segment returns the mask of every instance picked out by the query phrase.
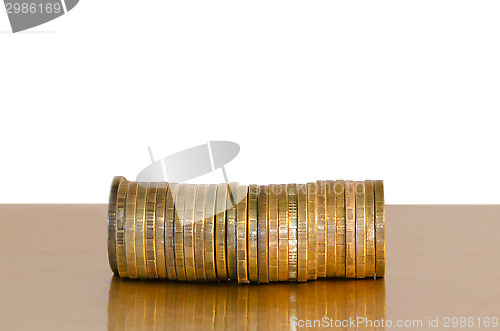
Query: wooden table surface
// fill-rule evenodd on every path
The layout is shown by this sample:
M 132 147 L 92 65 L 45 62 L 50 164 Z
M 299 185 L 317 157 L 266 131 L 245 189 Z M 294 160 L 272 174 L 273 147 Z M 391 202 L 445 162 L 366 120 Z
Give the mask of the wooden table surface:
M 360 329 L 399 323 L 427 328 L 430 320 L 441 328 L 459 321 L 452 318 L 466 317 L 470 328 L 485 327 L 500 317 L 500 206 L 387 206 L 386 236 L 387 266 L 385 279 L 354 280 L 334 279 L 312 281 L 304 284 L 291 283 L 239 285 L 233 282 L 206 284 L 159 281 L 140 281 L 122 280 L 112 274 L 107 263 L 106 232 L 106 205 L 0 205 L 0 330 L 60 330 L 177 329 L 284 329 L 316 322 L 316 326 L 334 325 L 358 318 Z

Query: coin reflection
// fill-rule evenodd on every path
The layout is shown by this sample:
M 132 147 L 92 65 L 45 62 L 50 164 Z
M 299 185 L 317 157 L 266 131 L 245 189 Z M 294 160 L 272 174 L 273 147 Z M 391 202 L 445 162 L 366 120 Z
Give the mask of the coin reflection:
M 305 323 L 313 323 L 316 319 L 316 326 L 323 326 L 318 322 L 328 319 L 328 324 L 362 317 L 364 320 L 379 321 L 385 318 L 385 287 L 383 279 L 373 280 L 321 280 L 305 283 L 256 284 L 242 285 L 232 282 L 208 283 L 160 282 L 148 282 L 123 279 L 114 275 L 110 285 L 108 307 L 108 330 L 139 329 L 157 329 L 243 330 L 266 329 L 275 330 L 300 328 Z M 376 324 L 358 325 L 358 329 L 375 329 Z

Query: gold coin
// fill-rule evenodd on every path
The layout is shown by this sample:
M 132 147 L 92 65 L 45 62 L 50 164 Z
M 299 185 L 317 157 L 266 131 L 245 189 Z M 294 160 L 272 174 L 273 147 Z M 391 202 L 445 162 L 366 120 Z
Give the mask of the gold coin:
M 268 187 L 263 184 L 260 188 L 258 203 L 258 260 L 259 282 L 262 283 L 269 283 L 269 271 L 268 269 L 269 265 L 268 246 L 269 238 L 268 227 L 269 229 L 268 222 L 269 219 L 268 214 Z
M 326 183 L 326 207 L 327 249 L 327 264 L 326 277 L 332 278 L 336 276 L 336 241 L 337 237 L 336 230 L 336 203 L 335 186 L 335 182 L 328 180 Z
M 335 183 L 336 209 L 336 277 L 345 277 L 346 273 L 346 229 L 345 196 L 345 181 L 341 180 L 337 180 Z
M 127 277 L 127 267 L 125 245 L 125 217 L 127 196 L 128 180 L 122 180 L 118 186 L 116 207 L 117 212 L 116 217 L 116 244 L 117 264 L 118 272 L 121 277 Z
M 248 277 L 250 282 L 258 282 L 259 275 L 258 270 L 258 203 L 259 187 L 256 185 L 249 185 L 248 192 L 248 230 L 247 234 L 248 242 Z
M 356 278 L 365 278 L 365 274 L 366 242 L 366 235 L 365 204 L 365 187 L 363 181 L 356 181 L 355 184 L 355 202 L 356 224 Z
M 167 193 L 165 227 L 165 256 L 167 272 L 167 276 L 169 280 L 177 280 L 175 261 L 175 243 L 174 239 L 175 223 L 175 200 L 178 192 L 179 184 L 173 183 L 169 183 Z
M 365 180 L 365 206 L 366 228 L 366 256 L 365 273 L 366 277 L 375 277 L 375 229 L 374 190 L 374 186 L 373 181 L 369 180 Z
M 298 260 L 297 256 L 298 244 L 298 227 L 297 210 L 298 206 L 297 197 L 297 184 L 287 184 L 288 204 L 288 219 L 289 223 L 288 244 L 289 265 L 288 263 L 289 271 L 289 280 L 296 281 L 297 279 L 298 265 L 297 267 Z
M 297 280 L 300 282 L 306 282 L 308 278 L 308 237 L 307 239 L 308 231 L 308 226 L 307 217 L 308 213 L 307 206 L 307 186 L 304 184 L 299 184 L 297 192 L 298 212 L 297 218 L 298 226 L 298 240 L 297 244 L 298 248 L 298 260 L 297 265 L 298 269 L 297 274 Z
M 279 225 L 278 234 L 279 238 L 278 245 L 278 281 L 288 281 L 289 272 L 288 271 L 288 196 L 286 184 L 279 184 L 278 187 L 278 221 Z
M 130 182 L 128 188 L 126 206 L 126 213 L 125 226 L 126 230 L 125 241 L 126 255 L 128 277 L 132 278 L 138 278 L 136 259 L 135 227 L 136 219 L 136 208 L 137 200 L 138 182 Z
M 355 263 L 356 249 L 356 237 L 355 204 L 355 194 L 354 190 L 355 186 L 353 181 L 347 180 L 345 190 L 346 230 L 346 278 L 354 278 L 356 275 L 356 267 Z
M 383 180 L 375 180 L 374 183 L 375 215 L 375 227 L 376 249 L 376 277 L 384 277 L 385 273 L 385 210 L 384 193 Z
M 223 183 L 218 185 L 217 191 L 216 206 L 216 223 L 215 227 L 216 251 L 216 268 L 217 276 L 219 280 L 227 280 L 226 251 L 226 215 L 227 193 L 227 184 Z
M 308 207 L 308 279 L 317 280 L 317 239 L 317 210 L 316 197 L 318 188 L 316 183 L 307 183 Z
M 215 225 L 216 203 L 217 185 L 213 184 L 208 186 L 205 210 L 205 268 L 207 280 L 212 281 L 217 281 L 215 254 Z
M 136 225 L 135 232 L 136 256 L 137 270 L 139 278 L 146 279 L 148 276 L 146 264 L 145 226 L 146 210 L 147 189 L 148 183 L 144 183 L 140 182 L 138 185 L 137 203 L 136 212 Z
M 326 270 L 327 264 L 326 260 L 327 254 L 327 243 L 326 214 L 326 182 L 319 180 L 316 183 L 318 187 L 317 196 L 316 194 L 317 218 L 318 243 L 317 258 L 317 277 L 326 277 Z
M 157 189 L 156 202 L 155 229 L 155 245 L 157 266 L 158 278 L 167 278 L 165 259 L 165 225 L 166 203 L 167 187 L 167 183 L 161 182 L 163 183 L 158 183 Z
M 269 202 L 269 223 L 268 221 L 269 228 L 268 232 L 269 244 L 268 252 L 269 256 L 269 281 L 278 281 L 279 277 L 278 268 L 278 186 L 272 183 L 269 187 L 269 196 L 268 194 Z
M 175 244 L 174 249 L 176 264 L 175 262 L 176 269 L 177 279 L 183 281 L 187 280 L 185 268 L 184 253 L 184 233 L 185 204 L 186 192 L 187 188 L 187 184 L 179 184 L 178 192 L 175 201 L 175 205 L 174 242 Z
M 195 238 L 194 228 L 195 210 L 195 204 L 197 185 L 193 184 L 187 185 L 185 205 L 184 232 L 184 246 L 185 264 L 186 276 L 188 281 L 196 281 L 197 279 L 196 275 L 195 260 L 195 246 L 194 242 Z
M 205 268 L 205 257 L 204 238 L 205 212 L 205 208 L 208 185 L 203 184 L 199 185 L 196 194 L 195 211 L 195 258 L 196 276 L 199 281 L 205 281 L 207 278 Z
M 157 183 L 151 182 L 148 186 L 148 192 L 146 202 L 146 220 L 145 224 L 146 248 L 146 263 L 148 275 L 149 278 L 157 278 L 158 276 L 156 268 L 155 231 L 155 223 L 156 201 L 156 197 Z
M 247 209 L 248 187 L 249 186 L 241 185 L 238 188 L 237 201 L 238 199 L 237 210 L 237 273 L 238 283 L 248 283 L 248 270 L 247 263 L 248 259 L 247 244 Z
M 126 179 L 121 176 L 117 176 L 113 178 L 111 185 L 109 198 L 108 209 L 108 259 L 110 267 L 115 274 L 118 274 L 117 260 L 116 249 L 116 213 L 117 195 L 118 187 L 121 181 Z
M 226 208 L 226 243 L 227 265 L 228 277 L 232 280 L 237 280 L 237 274 L 236 239 L 236 209 L 237 195 L 238 183 L 229 183 L 228 190 L 228 196 Z

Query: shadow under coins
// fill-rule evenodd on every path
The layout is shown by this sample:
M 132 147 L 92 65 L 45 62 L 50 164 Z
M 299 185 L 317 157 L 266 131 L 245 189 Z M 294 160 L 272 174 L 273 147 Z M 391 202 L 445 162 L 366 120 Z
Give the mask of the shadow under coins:
M 321 320 L 325 318 L 342 321 L 362 317 L 371 321 L 385 319 L 385 285 L 383 279 L 373 280 L 348 280 L 340 279 L 318 280 L 305 283 L 285 283 L 241 285 L 235 282 L 203 283 L 191 283 L 172 281 L 142 281 L 123 279 L 114 275 L 110 284 L 108 307 L 108 330 L 138 329 L 195 330 L 267 330 L 300 329 L 294 321 Z M 362 327 L 358 325 L 358 329 L 371 329 Z

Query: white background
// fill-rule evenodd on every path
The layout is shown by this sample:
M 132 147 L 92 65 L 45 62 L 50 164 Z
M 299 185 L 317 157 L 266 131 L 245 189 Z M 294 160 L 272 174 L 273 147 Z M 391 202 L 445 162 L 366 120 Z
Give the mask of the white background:
M 114 175 L 123 175 L 132 180 L 149 163 L 148 144 L 158 158 L 212 140 L 230 140 L 241 144 L 241 154 L 226 167 L 230 180 L 246 184 L 305 182 L 320 179 L 385 179 L 387 204 L 500 203 L 499 121 L 500 99 L 500 1 L 348 1 L 189 1 L 82 0 L 72 11 L 60 18 L 24 33 L 11 34 L 6 13 L 0 12 L 0 144 L 0 203 L 106 203 L 110 181 Z M 222 175 L 219 171 L 192 182 L 222 182 Z

